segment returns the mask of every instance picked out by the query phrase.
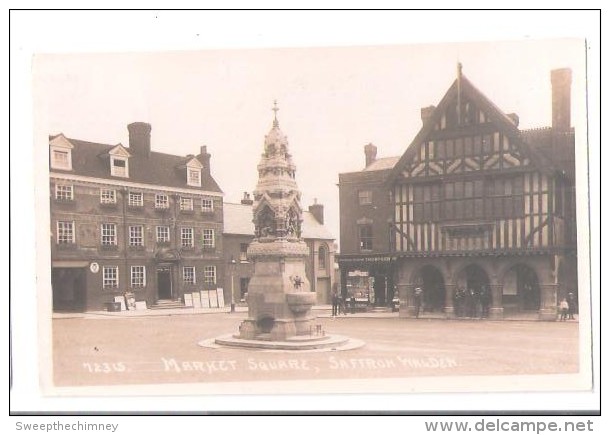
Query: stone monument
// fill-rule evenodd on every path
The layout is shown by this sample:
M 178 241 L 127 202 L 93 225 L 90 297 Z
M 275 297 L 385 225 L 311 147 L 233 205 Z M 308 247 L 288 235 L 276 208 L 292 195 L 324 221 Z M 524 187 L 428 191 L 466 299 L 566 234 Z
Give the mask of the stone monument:
M 255 230 L 255 237 L 248 249 L 248 258 L 254 262 L 254 274 L 248 285 L 248 318 L 241 323 L 239 330 L 239 338 L 253 340 L 286 341 L 289 337 L 311 335 L 315 318 L 310 311 L 316 299 L 316 294 L 310 291 L 310 284 L 306 276 L 305 261 L 309 254 L 308 247 L 301 237 L 302 211 L 300 203 L 301 195 L 295 179 L 296 168 L 289 152 L 287 136 L 280 130 L 277 117 L 278 103 L 274 103 L 274 119 L 272 128 L 265 138 L 264 149 L 258 168 L 258 182 L 254 192 L 253 219 Z
M 249 282 L 247 299 L 248 307 L 248 317 L 240 323 L 239 332 L 201 341 L 199 346 L 211 348 L 226 347 L 281 351 L 339 351 L 355 349 L 364 345 L 363 341 L 333 334 L 327 334 L 322 324 L 317 324 L 311 309 L 316 300 L 316 293 L 311 291 L 306 272 L 306 261 L 310 251 L 301 236 L 302 218 L 303 212 L 300 204 L 301 194 L 295 180 L 296 169 L 289 151 L 287 138 L 280 129 L 277 114 L 278 109 L 276 102 L 273 109 L 275 114 L 272 128 L 265 138 L 264 149 L 258 168 L 259 179 L 254 193 L 253 220 L 255 228 L 255 237 L 248 247 L 248 258 L 254 262 L 254 274 Z

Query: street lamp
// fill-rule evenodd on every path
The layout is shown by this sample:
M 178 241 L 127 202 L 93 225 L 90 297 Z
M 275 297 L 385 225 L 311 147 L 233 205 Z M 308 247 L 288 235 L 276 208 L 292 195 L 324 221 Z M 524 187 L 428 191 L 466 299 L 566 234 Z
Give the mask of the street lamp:
M 233 255 L 231 258 L 229 262 L 229 266 L 231 274 L 231 303 L 230 312 L 233 313 L 235 312 L 235 308 L 234 289 L 234 271 L 236 263 L 237 263 Z

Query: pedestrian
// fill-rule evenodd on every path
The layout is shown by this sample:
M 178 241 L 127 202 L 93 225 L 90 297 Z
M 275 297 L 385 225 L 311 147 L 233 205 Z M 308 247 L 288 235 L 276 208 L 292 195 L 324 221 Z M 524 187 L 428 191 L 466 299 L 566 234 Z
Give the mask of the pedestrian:
M 461 300 L 462 296 L 461 294 L 461 290 L 458 286 L 454 292 L 453 298 L 454 306 L 454 310 L 456 317 L 461 317 L 461 305 L 462 301 Z
M 486 318 L 489 316 L 490 294 L 486 286 L 484 284 L 482 287 L 481 285 L 481 290 L 479 296 L 481 307 L 481 318 Z
M 419 317 L 422 301 L 422 296 L 423 291 L 420 287 L 416 287 L 414 291 L 415 313 L 415 317 L 417 318 Z
M 561 315 L 560 320 L 560 321 L 564 321 L 568 318 L 569 304 L 566 298 L 563 298 L 561 301 L 559 306 Z
M 576 300 L 574 295 L 571 291 L 570 293 L 568 293 L 567 301 L 568 305 L 568 317 L 570 320 L 574 320 L 574 314 L 576 310 Z
M 465 316 L 468 317 L 474 317 L 475 304 L 474 297 L 474 292 L 471 288 L 467 288 L 465 292 Z
M 332 317 L 333 317 L 337 316 L 339 307 L 339 301 L 338 292 L 335 290 L 332 295 Z
M 338 310 L 339 308 L 339 313 L 343 312 L 343 315 L 347 315 L 346 298 L 342 296 L 344 295 L 339 295 L 339 305 Z

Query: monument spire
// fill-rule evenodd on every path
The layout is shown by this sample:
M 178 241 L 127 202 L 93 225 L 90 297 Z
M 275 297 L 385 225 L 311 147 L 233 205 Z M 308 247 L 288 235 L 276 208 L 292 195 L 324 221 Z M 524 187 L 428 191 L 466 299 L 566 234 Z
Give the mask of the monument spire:
M 277 112 L 280 110 L 277 105 L 277 100 L 274 100 L 274 106 L 272 109 L 273 113 L 274 111 L 274 116 L 273 127 L 279 127 L 279 123 L 277 117 Z

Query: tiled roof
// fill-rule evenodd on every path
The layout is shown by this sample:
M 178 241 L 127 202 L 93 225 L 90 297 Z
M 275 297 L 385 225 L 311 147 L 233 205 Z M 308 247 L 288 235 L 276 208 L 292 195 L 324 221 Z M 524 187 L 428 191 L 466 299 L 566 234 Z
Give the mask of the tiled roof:
M 377 159 L 362 171 L 374 171 L 392 169 L 396 163 L 400 160 L 400 156 L 396 156 L 392 157 L 389 157 Z
M 254 235 L 254 225 L 252 221 L 253 219 L 252 206 L 248 205 L 229 203 L 223 203 L 224 223 L 224 233 L 227 234 Z
M 179 156 L 151 151 L 149 155 L 145 156 L 136 154 L 127 147 L 125 149 L 130 152 L 129 164 L 129 178 L 110 176 L 110 165 L 107 153 L 117 145 L 112 145 L 89 142 L 70 138 L 66 138 L 74 147 L 72 151 L 72 171 L 53 169 L 53 172 L 71 173 L 78 175 L 113 180 L 121 180 L 152 185 L 194 189 L 221 193 L 222 191 L 216 181 L 205 169 L 201 171 L 201 187 L 195 187 L 187 185 L 185 168 L 178 169 L 183 166 L 193 157 Z M 50 136 L 51 140 L 57 136 Z
M 251 205 L 228 203 L 224 203 L 223 207 L 224 213 L 224 234 L 247 235 L 254 235 L 254 225 L 252 221 L 253 217 Z M 303 216 L 302 237 L 306 239 L 331 240 L 335 239 L 325 226 L 319 223 L 310 211 L 304 211 Z

